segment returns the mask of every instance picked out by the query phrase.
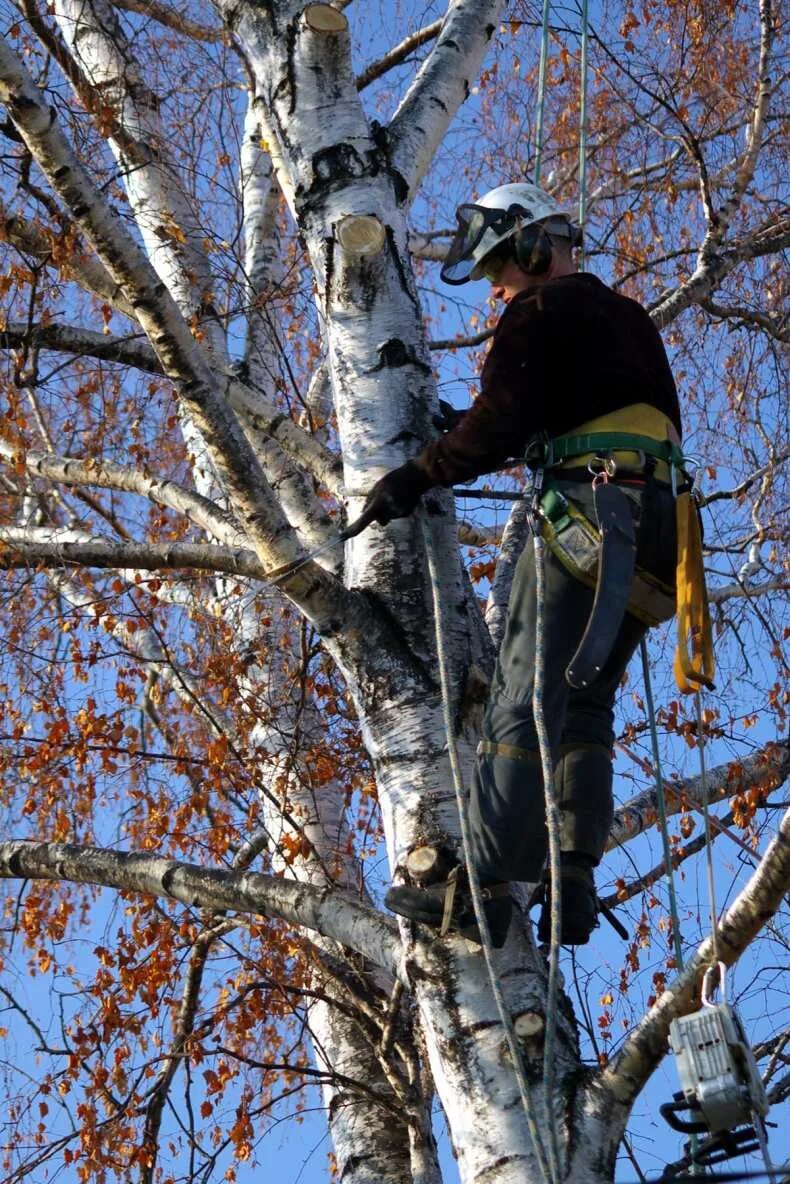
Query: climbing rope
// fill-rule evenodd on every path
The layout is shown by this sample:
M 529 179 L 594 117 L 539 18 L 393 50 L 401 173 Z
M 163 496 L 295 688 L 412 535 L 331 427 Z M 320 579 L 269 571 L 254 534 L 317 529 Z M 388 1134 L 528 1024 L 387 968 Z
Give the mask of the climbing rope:
M 581 16 L 580 57 L 580 110 L 579 143 L 579 226 L 584 232 L 587 210 L 587 123 L 588 65 L 588 0 L 583 0 Z M 579 269 L 584 271 L 585 259 L 585 247 L 583 237 L 579 253 Z
M 546 1114 L 549 1119 L 549 1147 L 552 1170 L 559 1179 L 560 1157 L 556 1124 L 552 1122 L 557 1008 L 559 988 L 559 955 L 562 919 L 560 881 L 560 824 L 554 784 L 553 762 L 543 707 L 543 699 L 545 676 L 545 638 L 543 612 L 545 601 L 545 545 L 538 522 L 533 517 L 531 521 L 536 579 L 536 612 L 535 667 L 533 690 L 533 713 L 539 745 L 544 791 L 549 853 L 550 899 L 550 944 L 543 1065 L 543 1078 Z
M 674 874 L 668 830 L 663 777 L 661 766 L 653 696 L 646 643 L 644 637 L 640 640 L 640 652 L 646 696 L 653 757 L 653 766 L 660 827 L 667 878 L 675 955 L 679 972 L 684 968 Z
M 711 827 L 710 821 L 704 731 L 704 720 L 702 706 L 701 692 L 698 688 L 695 693 L 695 701 L 697 732 L 697 741 L 699 754 L 701 797 L 704 825 L 711 932 L 714 960 L 717 965 L 721 961 L 718 942 L 718 915 L 716 910 Z
M 537 1123 L 517 1037 L 501 989 L 493 960 L 493 949 L 476 869 L 470 857 L 471 837 L 466 795 L 454 727 L 448 661 L 445 642 L 446 634 L 442 591 L 438 571 L 437 551 L 431 531 L 431 523 L 421 510 L 420 519 L 432 591 L 437 654 L 445 732 L 461 831 L 461 850 L 490 984 L 510 1055 L 529 1132 L 538 1165 L 546 1184 L 555 1184 L 556 1178 L 549 1165 Z
M 536 144 L 534 174 L 534 183 L 539 186 L 541 172 L 544 132 L 544 123 L 549 27 L 549 15 L 550 5 L 549 0 L 543 0 L 541 44 L 536 121 Z

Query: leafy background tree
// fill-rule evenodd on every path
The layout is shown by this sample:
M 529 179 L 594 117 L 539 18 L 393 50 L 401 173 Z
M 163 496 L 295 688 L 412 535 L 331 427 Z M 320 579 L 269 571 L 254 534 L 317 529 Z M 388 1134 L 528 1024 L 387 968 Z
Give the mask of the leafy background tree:
M 483 289 L 440 291 L 437 274 L 457 204 L 501 181 L 532 175 L 537 157 L 539 8 L 481 0 L 394 6 L 219 3 L 213 8 L 104 0 L 3 3 L 2 382 L 2 747 L 3 869 L 4 1179 L 252 1180 L 278 1117 L 322 1102 L 334 1147 L 329 1171 L 348 1182 L 440 1180 L 431 1113 L 441 1104 L 463 1181 L 611 1180 L 622 1143 L 630 1179 L 644 1149 L 621 1141 L 650 1074 L 665 1054 L 668 1019 L 694 1006 L 708 933 L 694 715 L 670 683 L 671 626 L 652 637 L 658 719 L 681 892 L 681 974 L 667 910 L 643 688 L 635 671 L 621 690 L 618 719 L 618 815 L 600 887 L 631 932 L 625 950 L 599 935 L 564 964 L 551 1099 L 542 1087 L 547 963 L 521 920 L 495 962 L 520 1039 L 538 1139 L 531 1139 L 480 954 L 459 938 L 428 942 L 376 908 L 381 890 L 414 843 L 458 838 L 438 679 L 426 545 L 440 573 L 456 732 L 467 780 L 515 555 L 526 540 L 523 515 L 431 494 L 428 515 L 338 546 L 338 528 L 359 513 L 366 490 L 430 437 L 438 393 L 465 406 L 497 314 Z M 773 1101 L 789 1090 L 780 967 L 787 947 L 775 915 L 789 876 L 776 789 L 786 779 L 782 543 L 787 427 L 782 391 L 790 220 L 783 202 L 779 96 L 783 82 L 777 14 L 764 3 L 592 5 L 589 44 L 585 265 L 646 305 L 664 334 L 684 402 L 687 449 L 700 457 L 720 675 L 703 714 L 713 825 L 721 950 L 728 964 L 747 952 L 737 976 Z M 542 181 L 571 205 L 579 199 L 580 12 L 552 7 L 543 116 Z

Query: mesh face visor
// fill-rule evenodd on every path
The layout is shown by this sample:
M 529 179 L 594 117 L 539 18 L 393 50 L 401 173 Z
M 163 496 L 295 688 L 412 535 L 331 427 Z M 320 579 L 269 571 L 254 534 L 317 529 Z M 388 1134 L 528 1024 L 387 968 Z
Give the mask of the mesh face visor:
M 493 231 L 494 244 L 516 226 L 520 216 L 526 213 L 521 207 L 511 206 L 508 211 L 469 204 L 458 206 L 457 215 L 458 225 L 440 273 L 441 279 L 448 284 L 460 285 L 468 281 L 477 261 L 474 254 L 487 231 Z

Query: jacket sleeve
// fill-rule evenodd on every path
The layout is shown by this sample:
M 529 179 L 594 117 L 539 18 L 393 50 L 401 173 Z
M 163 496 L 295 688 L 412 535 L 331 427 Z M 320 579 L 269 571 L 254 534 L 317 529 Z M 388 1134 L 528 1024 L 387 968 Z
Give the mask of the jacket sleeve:
M 538 294 L 518 297 L 509 305 L 499 322 L 482 372 L 480 391 L 471 408 L 451 431 L 427 445 L 413 462 L 431 484 L 447 486 L 468 480 L 497 468 L 508 458 L 521 455 L 529 439 L 544 421 L 545 385 L 546 320 Z

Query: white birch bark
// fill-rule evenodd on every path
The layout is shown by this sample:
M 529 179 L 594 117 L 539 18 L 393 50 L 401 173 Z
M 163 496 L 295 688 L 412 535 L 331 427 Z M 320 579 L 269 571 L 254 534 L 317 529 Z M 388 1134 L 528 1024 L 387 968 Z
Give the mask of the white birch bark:
M 152 263 L 174 299 L 187 316 L 199 316 L 209 339 L 210 347 L 221 362 L 227 359 L 226 343 L 213 306 L 213 282 L 201 230 L 170 155 L 170 136 L 160 122 L 158 97 L 146 86 L 131 43 L 127 39 L 113 6 L 105 0 L 55 0 L 54 14 L 70 52 L 93 86 L 100 89 L 104 103 L 112 109 L 127 139 L 120 143 L 112 137 L 109 143 L 119 164 L 135 218 Z

